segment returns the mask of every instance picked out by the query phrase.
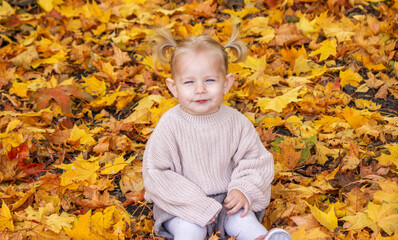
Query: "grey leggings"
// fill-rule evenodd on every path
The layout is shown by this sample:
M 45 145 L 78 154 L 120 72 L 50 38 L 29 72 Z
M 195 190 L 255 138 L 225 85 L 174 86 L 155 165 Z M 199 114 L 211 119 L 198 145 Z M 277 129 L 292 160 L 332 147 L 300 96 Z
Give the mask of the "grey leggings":
M 237 240 L 252 240 L 264 235 L 268 232 L 263 225 L 258 221 L 256 215 L 250 210 L 245 217 L 241 218 L 240 216 L 244 210 L 242 209 L 235 214 L 229 215 L 225 218 L 224 226 L 226 233 L 230 236 L 236 237 Z M 206 227 L 202 227 L 196 224 L 187 221 L 177 217 L 174 217 L 164 223 L 165 228 L 173 235 L 175 240 L 204 240 L 206 236 L 207 232 Z

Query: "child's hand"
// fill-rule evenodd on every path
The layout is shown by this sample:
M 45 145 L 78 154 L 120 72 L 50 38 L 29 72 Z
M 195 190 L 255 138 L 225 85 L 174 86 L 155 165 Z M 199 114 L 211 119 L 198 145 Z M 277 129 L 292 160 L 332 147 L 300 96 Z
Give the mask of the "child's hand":
M 248 213 L 249 209 L 249 203 L 247 199 L 242 192 L 238 191 L 240 190 L 232 189 L 227 196 L 224 201 L 225 203 L 224 207 L 227 209 L 231 209 L 226 213 L 229 215 L 233 214 L 237 212 L 242 208 L 244 208 L 244 210 L 242 214 L 239 216 L 243 217 Z

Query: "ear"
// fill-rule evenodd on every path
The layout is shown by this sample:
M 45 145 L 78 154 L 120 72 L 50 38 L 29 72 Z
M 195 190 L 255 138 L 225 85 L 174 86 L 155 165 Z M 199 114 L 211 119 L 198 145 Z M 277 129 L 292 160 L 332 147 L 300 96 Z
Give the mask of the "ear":
M 168 88 L 173 95 L 174 97 L 178 99 L 178 94 L 176 89 L 175 80 L 171 79 L 172 78 L 167 78 L 166 80 L 166 84 Z
M 230 73 L 226 75 L 226 78 L 224 84 L 224 95 L 228 93 L 228 92 L 232 86 L 234 82 L 235 76 L 231 73 Z

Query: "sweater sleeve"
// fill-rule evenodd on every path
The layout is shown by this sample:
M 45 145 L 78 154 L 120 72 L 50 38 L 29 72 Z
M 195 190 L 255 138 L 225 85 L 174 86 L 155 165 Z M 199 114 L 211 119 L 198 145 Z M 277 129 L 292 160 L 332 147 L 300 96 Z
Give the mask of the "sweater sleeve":
M 271 185 L 274 175 L 274 163 L 272 154 L 265 149 L 254 127 L 249 120 L 245 119 L 243 125 L 238 149 L 233 158 L 235 165 L 235 167 L 231 177 L 231 181 L 228 187 L 228 191 L 235 189 L 239 190 L 245 195 L 249 202 L 250 206 L 253 211 L 260 211 L 266 208 L 269 204 L 271 196 Z
M 147 200 L 153 202 L 159 207 L 170 214 L 184 219 L 204 227 L 222 208 L 221 204 L 215 200 L 206 196 L 206 194 L 195 184 L 179 173 L 182 167 L 179 160 L 178 149 L 176 144 L 169 131 L 158 124 L 157 128 L 153 133 L 148 142 L 145 150 L 143 162 L 143 177 Z

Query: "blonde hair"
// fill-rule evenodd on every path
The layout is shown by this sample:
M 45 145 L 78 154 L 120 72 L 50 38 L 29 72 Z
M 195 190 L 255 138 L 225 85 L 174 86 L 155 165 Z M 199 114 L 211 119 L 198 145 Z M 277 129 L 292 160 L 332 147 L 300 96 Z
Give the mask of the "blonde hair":
M 247 58 L 247 47 L 239 38 L 239 30 L 234 26 L 230 40 L 223 46 L 211 37 L 205 35 L 199 36 L 192 36 L 179 41 L 175 40 L 170 31 L 162 28 L 156 30 L 157 34 L 154 38 L 153 55 L 154 65 L 158 62 L 165 64 L 170 64 L 172 76 L 175 72 L 175 66 L 181 56 L 188 51 L 193 51 L 198 52 L 202 50 L 213 50 L 220 55 L 223 62 L 223 70 L 228 71 L 228 54 L 226 50 L 227 48 L 231 49 L 236 58 L 235 62 L 233 63 L 243 61 Z M 174 47 L 170 60 L 168 58 L 168 50 Z

